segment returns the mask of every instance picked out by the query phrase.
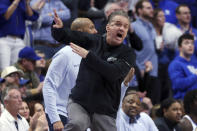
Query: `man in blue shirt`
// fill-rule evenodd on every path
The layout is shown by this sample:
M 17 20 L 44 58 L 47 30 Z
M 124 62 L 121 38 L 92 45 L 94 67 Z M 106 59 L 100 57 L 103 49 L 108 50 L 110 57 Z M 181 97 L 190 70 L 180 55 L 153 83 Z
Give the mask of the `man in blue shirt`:
M 30 0 L 0 0 L 0 70 L 4 69 L 4 68 L 13 64 L 17 61 L 19 52 L 25 45 L 23 41 L 23 39 L 25 31 L 25 21 L 27 20 L 34 21 L 38 19 L 38 13 L 35 12 L 30 6 Z
M 192 56 L 192 60 L 193 58 L 196 62 L 197 58 L 197 29 L 192 26 L 191 21 L 192 17 L 191 16 L 191 12 L 188 6 L 184 4 L 179 5 L 176 9 L 176 16 L 178 20 L 177 28 L 178 27 L 183 33 L 189 33 L 193 35 L 194 35 L 194 41 L 195 39 L 194 43 L 195 47 L 194 48 L 194 55 Z
M 41 51 L 45 54 L 46 58 L 47 59 L 51 58 L 55 53 L 63 47 L 64 46 L 58 43 L 52 38 L 51 33 L 51 25 L 53 21 L 53 10 L 56 9 L 57 13 L 59 16 L 63 21 L 64 22 L 70 19 L 70 10 L 65 6 L 61 0 L 46 0 L 46 2 L 41 11 L 39 19 L 41 19 L 41 27 L 38 29 L 33 29 L 33 33 L 34 47 L 36 50 L 40 50 Z M 31 1 L 32 5 L 37 2 L 37 0 L 33 0 Z
M 136 63 L 139 68 L 141 72 L 141 76 L 143 77 L 145 73 L 145 64 L 148 60 L 149 61 L 152 63 L 153 67 L 152 71 L 150 71 L 151 81 L 152 81 L 150 87 L 148 91 L 147 89 L 148 96 L 150 97 L 154 104 L 160 101 L 160 88 L 157 84 L 158 82 L 157 78 L 158 74 L 158 58 L 155 50 L 155 46 L 154 42 L 156 35 L 155 29 L 154 28 L 150 21 L 153 17 L 153 10 L 152 6 L 150 2 L 146 0 L 141 0 L 143 1 L 139 1 L 136 5 L 136 12 L 138 16 L 137 20 L 136 21 L 132 23 L 132 26 L 137 35 L 141 38 L 143 45 L 143 49 L 139 51 L 136 51 Z M 151 92 L 155 92 L 156 93 L 151 93 Z
M 81 57 L 73 52 L 70 46 L 66 46 L 59 51 L 55 54 L 50 65 L 44 82 L 43 93 L 45 105 L 46 106 L 45 110 L 47 114 L 47 118 L 48 120 L 50 131 L 63 129 L 65 124 L 67 123 L 67 111 L 66 106 L 67 108 L 68 99 L 71 89 L 75 86 L 75 82 L 78 74 L 79 66 L 81 61 Z M 97 32 L 92 21 L 87 18 L 77 18 L 72 22 L 71 26 L 71 30 L 86 32 L 93 34 L 97 33 Z
M 178 43 L 180 54 L 171 62 L 169 66 L 168 71 L 172 84 L 173 94 L 175 99 L 183 99 L 184 96 L 187 91 L 192 90 L 197 88 L 197 64 L 193 62 L 191 58 L 194 52 L 194 36 L 190 34 L 184 34 L 179 38 Z

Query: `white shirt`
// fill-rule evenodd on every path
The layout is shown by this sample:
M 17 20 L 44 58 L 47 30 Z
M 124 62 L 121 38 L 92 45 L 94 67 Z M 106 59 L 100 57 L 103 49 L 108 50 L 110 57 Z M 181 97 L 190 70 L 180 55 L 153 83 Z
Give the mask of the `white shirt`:
M 193 121 L 189 115 L 186 115 L 182 118 L 185 118 L 189 120 L 192 125 L 193 130 L 191 131 L 196 131 L 197 130 L 197 126 Z
M 17 120 L 15 120 L 15 118 L 5 109 L 0 118 L 0 131 L 24 131 L 28 131 L 29 129 L 29 125 L 25 118 L 19 115 L 17 116 Z M 15 123 L 16 122 L 17 122 L 18 128 L 18 130 L 17 129 Z
M 74 53 L 70 47 L 71 46 L 66 46 L 63 48 L 54 55 L 46 76 L 44 81 L 43 92 L 45 106 L 45 110 L 48 115 L 51 122 L 52 123 L 53 123 L 60 120 L 59 114 L 67 117 L 67 109 L 66 109 L 68 101 L 69 93 L 70 95 L 71 90 L 75 85 L 81 60 L 81 57 L 77 54 Z
M 126 115 L 122 109 L 122 101 L 126 92 L 126 91 L 128 87 L 126 86 L 122 83 L 121 88 L 121 96 L 119 109 L 117 115 L 116 121 L 117 131 L 158 131 L 158 130 L 155 124 L 151 118 L 150 117 L 150 116 L 143 112 L 140 113 L 140 117 L 138 119 L 137 118 L 135 123 L 129 123 L 130 118 Z

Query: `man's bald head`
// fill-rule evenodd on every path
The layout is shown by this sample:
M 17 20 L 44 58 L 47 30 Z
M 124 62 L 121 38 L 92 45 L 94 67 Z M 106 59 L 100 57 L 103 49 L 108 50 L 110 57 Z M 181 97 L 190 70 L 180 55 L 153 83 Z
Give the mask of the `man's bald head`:
M 86 32 L 89 33 L 93 34 L 97 33 L 97 30 L 96 30 L 94 25 L 92 21 L 90 19 L 86 18 L 77 18 L 72 22 L 71 26 L 71 30 L 76 31 Z

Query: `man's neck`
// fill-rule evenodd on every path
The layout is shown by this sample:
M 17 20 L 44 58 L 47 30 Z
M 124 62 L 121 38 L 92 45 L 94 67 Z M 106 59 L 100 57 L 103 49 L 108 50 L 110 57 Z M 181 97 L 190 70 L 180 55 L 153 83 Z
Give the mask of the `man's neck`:
M 142 16 L 139 17 L 139 18 L 146 22 L 150 22 L 150 20 Z
M 18 112 L 15 111 L 17 110 L 12 111 L 11 109 L 6 108 L 9 113 L 15 118 L 16 121 L 17 119 Z
M 192 60 L 191 59 L 191 56 L 187 56 L 182 54 L 181 52 L 180 55 L 180 56 L 188 61 Z
M 181 22 L 179 22 L 179 24 L 181 28 L 182 31 L 186 31 L 189 30 L 190 26 L 189 24 Z

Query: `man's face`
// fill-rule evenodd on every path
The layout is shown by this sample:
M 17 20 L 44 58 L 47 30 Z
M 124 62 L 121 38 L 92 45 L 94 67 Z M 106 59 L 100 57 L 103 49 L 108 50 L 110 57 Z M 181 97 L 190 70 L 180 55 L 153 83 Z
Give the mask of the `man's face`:
M 130 24 L 128 19 L 126 17 L 118 15 L 117 15 L 113 17 L 111 23 L 108 23 L 106 27 L 107 33 L 107 42 L 108 44 L 116 46 L 116 45 L 120 45 L 122 43 L 126 36 L 128 31 L 129 27 Z
M 35 67 L 36 61 L 27 59 L 23 59 L 23 67 L 28 71 L 34 71 Z
M 19 91 L 15 89 L 11 90 L 9 93 L 9 97 L 10 97 L 7 103 L 8 103 L 8 105 L 10 109 L 18 111 L 20 108 L 22 104 L 22 102 L 21 95 Z
M 97 32 L 97 30 L 95 28 L 94 24 L 91 22 L 93 21 L 89 21 L 88 19 L 87 24 L 84 28 L 83 31 L 91 34 L 96 34 Z
M 15 85 L 19 85 L 19 80 L 20 76 L 19 73 L 15 72 L 10 74 L 5 78 L 5 79 L 7 83 Z
M 129 117 L 133 118 L 138 114 L 139 114 L 141 103 L 139 97 L 138 98 L 137 94 L 132 94 L 127 96 L 126 96 L 123 101 L 122 106 L 122 108 L 126 115 L 127 114 Z
M 194 41 L 189 39 L 184 39 L 182 42 L 181 47 L 179 47 L 180 51 L 180 53 L 181 53 L 185 56 L 189 56 L 193 55 L 194 51 Z
M 182 108 L 180 103 L 176 102 L 172 104 L 168 109 L 164 109 L 164 115 L 165 117 L 173 122 L 174 122 L 178 123 L 181 119 L 182 113 Z
M 184 6 L 179 8 L 179 13 L 176 14 L 178 21 L 185 24 L 190 24 L 191 20 L 191 16 L 190 9 L 187 7 Z
M 44 53 L 37 53 L 38 56 L 42 58 L 41 59 L 36 61 L 36 67 L 39 68 L 45 68 L 46 64 L 45 55 Z
M 142 9 L 138 9 L 140 10 L 140 16 L 146 19 L 150 19 L 153 18 L 153 10 L 152 6 L 150 2 L 143 2 L 143 6 Z

